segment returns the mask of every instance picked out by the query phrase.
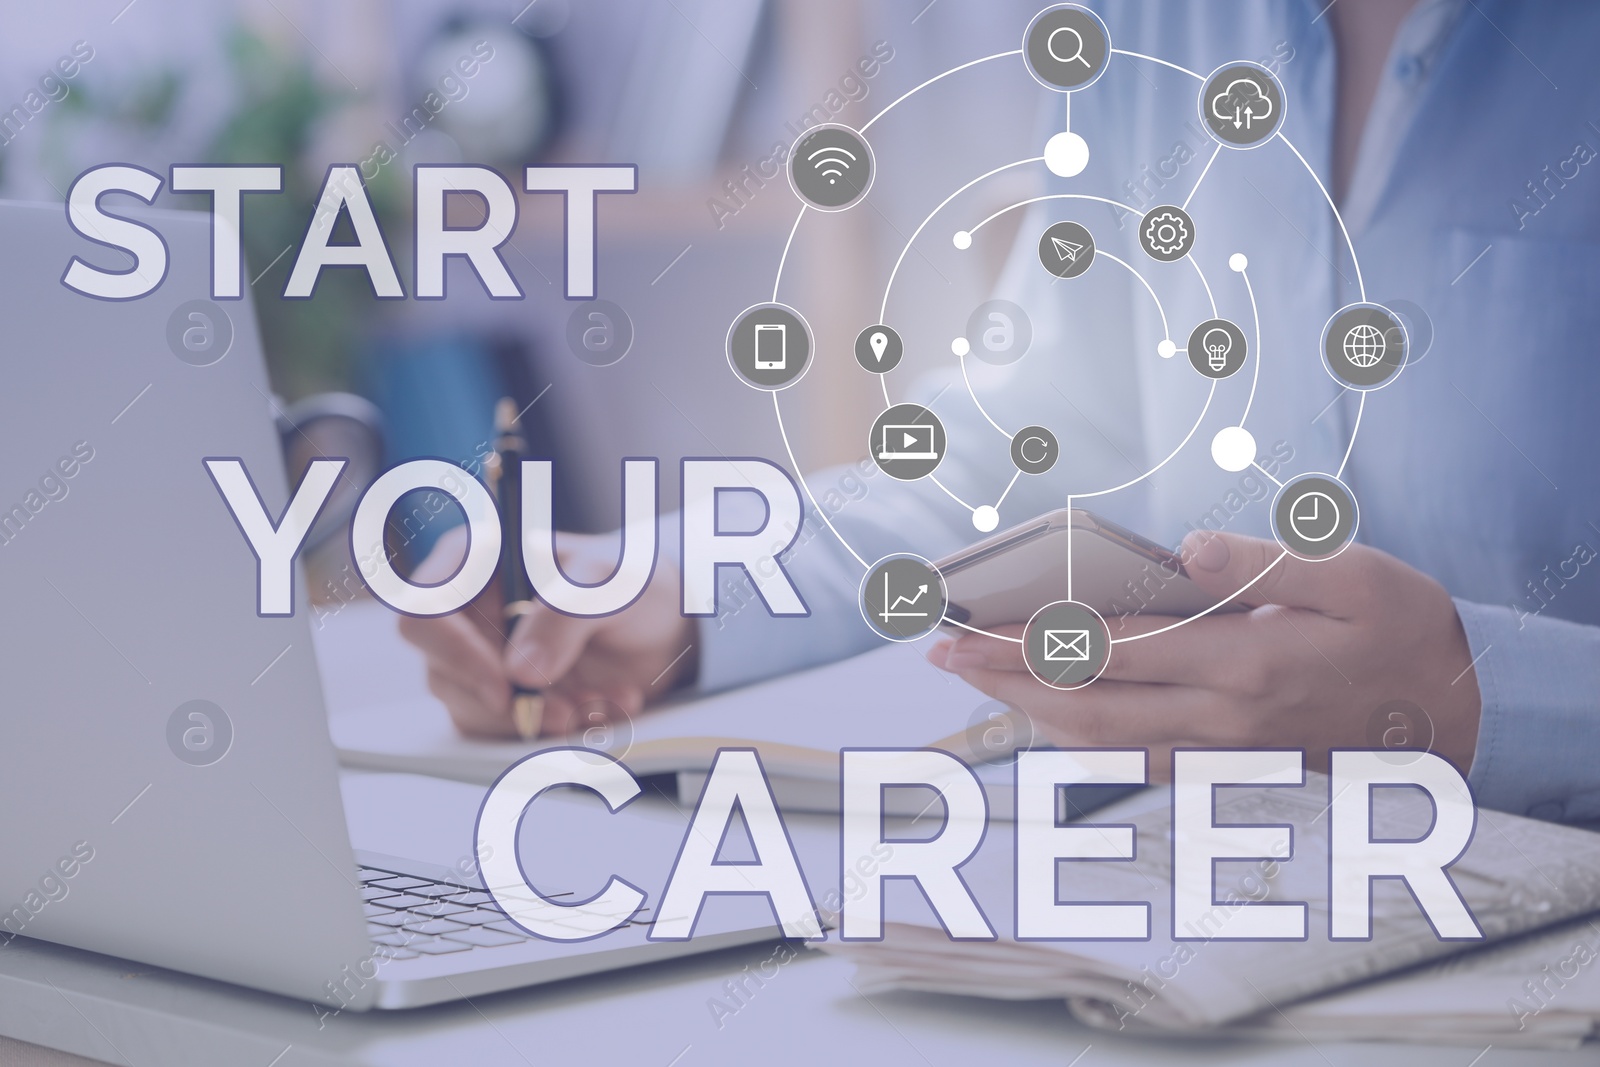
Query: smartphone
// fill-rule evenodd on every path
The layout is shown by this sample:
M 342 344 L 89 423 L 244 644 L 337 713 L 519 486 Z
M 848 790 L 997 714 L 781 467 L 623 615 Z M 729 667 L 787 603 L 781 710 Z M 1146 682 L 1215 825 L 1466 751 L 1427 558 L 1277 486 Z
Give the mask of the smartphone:
M 1126 615 L 1167 615 L 1185 617 L 1213 608 L 1217 602 L 1190 579 L 1176 553 L 1083 508 L 1057 509 L 998 533 L 935 562 L 948 590 L 948 620 L 980 629 L 1027 622 L 1042 606 L 1069 598 L 1092 607 L 1111 623 Z M 1217 610 L 1241 610 L 1231 604 Z
M 755 350 L 754 365 L 756 369 L 769 370 L 782 370 L 786 368 L 786 328 L 783 323 L 776 324 L 757 324 L 755 328 Z

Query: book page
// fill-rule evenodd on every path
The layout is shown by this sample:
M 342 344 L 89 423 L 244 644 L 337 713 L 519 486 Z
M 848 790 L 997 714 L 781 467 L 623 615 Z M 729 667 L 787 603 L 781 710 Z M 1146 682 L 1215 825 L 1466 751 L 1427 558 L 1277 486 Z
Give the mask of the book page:
M 1149 901 L 1152 939 L 1147 942 L 1018 942 L 1014 940 L 1012 836 L 993 833 L 961 873 L 1001 938 L 994 943 L 950 943 L 925 904 L 898 899 L 884 943 L 823 946 L 858 961 L 863 988 L 899 988 L 1012 998 L 1066 997 L 1084 1018 L 1110 1028 L 1204 1029 L 1279 1009 L 1302 999 L 1478 947 L 1477 943 L 1441 941 L 1403 885 L 1386 880 L 1375 883 L 1372 940 L 1330 942 L 1327 874 L 1329 779 L 1309 773 L 1305 788 L 1218 789 L 1217 824 L 1293 825 L 1294 856 L 1286 862 L 1219 862 L 1215 887 L 1218 904 L 1197 927 L 1172 933 L 1170 817 L 1166 790 L 1154 790 L 1092 817 L 1094 824 L 1137 822 L 1137 861 L 1064 863 L 1059 892 L 1062 900 Z M 1449 874 L 1475 916 L 1487 943 L 1600 908 L 1600 835 L 1485 810 L 1479 812 L 1476 837 Z M 1272 901 L 1302 901 L 1308 904 L 1308 940 L 1257 942 L 1218 940 L 1240 909 Z M 1431 808 L 1415 790 L 1379 790 L 1373 809 L 1380 834 L 1417 836 L 1427 829 Z
M 1228 1028 L 1229 1033 L 1279 1038 L 1298 1035 L 1311 1040 L 1363 1038 L 1445 1044 L 1468 1039 L 1503 1047 L 1574 1048 L 1600 1027 L 1600 916 L 1591 916 L 1544 931 L 1470 951 L 1398 975 L 1292 1005 L 1280 1012 L 1269 1011 Z
M 892 644 L 843 661 L 710 696 L 688 695 L 622 723 L 597 724 L 567 739 L 543 738 L 537 744 L 465 738 L 454 729 L 442 704 L 415 683 L 402 689 L 386 679 L 422 677 L 415 653 L 403 644 L 387 614 L 350 610 L 348 618 L 335 619 L 317 640 L 323 662 L 336 665 L 339 673 L 325 682 L 330 704 L 330 731 L 342 763 L 363 768 L 433 774 L 488 784 L 508 765 L 538 747 L 575 744 L 604 751 L 624 761 L 638 774 L 706 770 L 717 747 L 756 744 L 770 773 L 814 778 L 836 774 L 840 747 L 914 747 L 972 736 L 979 755 L 1003 706 L 924 660 L 921 645 Z M 355 675 L 370 673 L 384 680 L 375 683 L 381 703 L 366 696 Z

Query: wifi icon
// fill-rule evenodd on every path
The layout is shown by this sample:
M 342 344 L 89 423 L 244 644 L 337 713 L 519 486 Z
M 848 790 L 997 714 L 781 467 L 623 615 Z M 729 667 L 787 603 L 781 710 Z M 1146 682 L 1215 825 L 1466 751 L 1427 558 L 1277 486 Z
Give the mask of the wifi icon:
M 836 211 L 849 207 L 865 196 L 872 182 L 875 166 L 870 148 L 857 132 L 847 127 L 834 124 L 825 124 L 806 130 L 792 147 L 789 159 L 789 173 L 791 184 L 798 196 L 810 206 L 826 211 Z
M 857 158 L 855 154 L 844 148 L 836 146 L 830 146 L 813 151 L 808 158 L 808 162 L 830 186 L 836 183 L 839 178 L 846 177 Z

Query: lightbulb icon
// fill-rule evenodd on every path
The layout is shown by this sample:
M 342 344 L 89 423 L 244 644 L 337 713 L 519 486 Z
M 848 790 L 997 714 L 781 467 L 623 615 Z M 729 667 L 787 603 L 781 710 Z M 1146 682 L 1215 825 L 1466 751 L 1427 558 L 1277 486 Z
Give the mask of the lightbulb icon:
M 1208 355 L 1208 365 L 1213 372 L 1219 373 L 1225 369 L 1228 355 L 1232 346 L 1232 338 L 1227 330 L 1220 327 L 1213 327 L 1202 338 L 1202 348 Z

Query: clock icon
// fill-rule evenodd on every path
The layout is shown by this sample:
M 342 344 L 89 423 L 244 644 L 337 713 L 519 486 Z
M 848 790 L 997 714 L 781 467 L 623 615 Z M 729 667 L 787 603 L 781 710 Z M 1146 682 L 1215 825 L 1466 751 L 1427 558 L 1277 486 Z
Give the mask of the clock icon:
M 1294 533 L 1307 543 L 1320 543 L 1332 537 L 1338 528 L 1341 513 L 1338 504 L 1331 495 L 1319 490 L 1308 490 L 1295 499 L 1290 509 L 1289 522 Z
M 1309 561 L 1330 558 L 1343 550 L 1355 537 L 1358 518 L 1357 502 L 1348 487 L 1335 476 L 1312 472 L 1289 479 L 1279 491 L 1272 507 L 1271 517 L 1273 531 L 1281 546 L 1291 555 Z

